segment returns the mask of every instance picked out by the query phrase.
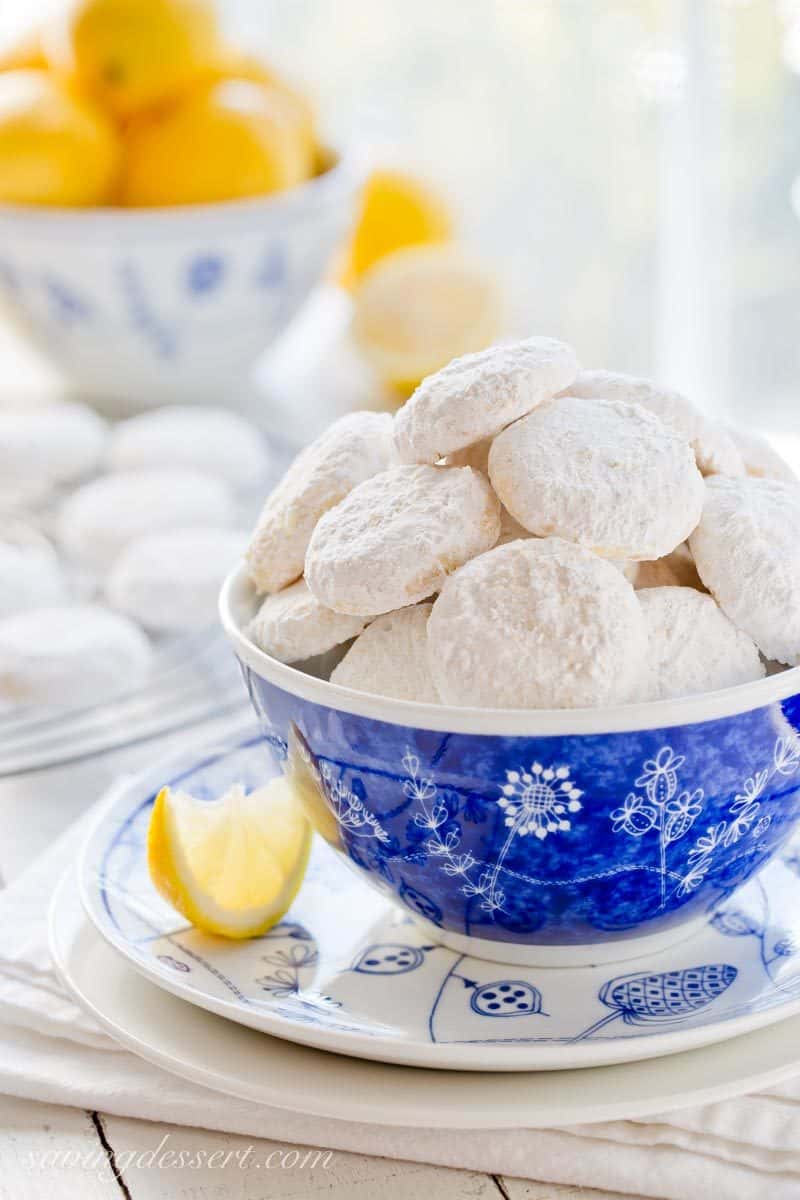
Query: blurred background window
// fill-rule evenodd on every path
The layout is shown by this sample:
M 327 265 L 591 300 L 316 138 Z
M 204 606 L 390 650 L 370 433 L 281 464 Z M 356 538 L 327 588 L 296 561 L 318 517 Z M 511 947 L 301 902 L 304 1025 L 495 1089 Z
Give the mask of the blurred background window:
M 651 374 L 688 391 L 698 403 L 729 418 L 781 430 L 800 426 L 796 394 L 800 372 L 800 114 L 800 0 L 310 0 L 219 0 L 229 33 L 305 80 L 333 137 L 363 140 L 424 173 L 446 190 L 472 243 L 499 264 L 514 297 L 515 329 L 553 333 L 577 344 L 584 363 Z M 0 41 L 6 41 L 55 5 L 52 0 L 4 0 L 0 6 Z

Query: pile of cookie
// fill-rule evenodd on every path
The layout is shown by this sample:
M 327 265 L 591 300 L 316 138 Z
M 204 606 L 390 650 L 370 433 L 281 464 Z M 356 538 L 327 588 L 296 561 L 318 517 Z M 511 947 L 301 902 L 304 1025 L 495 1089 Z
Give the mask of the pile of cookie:
M 247 550 L 248 571 L 261 600 L 247 633 L 261 649 L 283 662 L 300 663 L 343 646 L 329 679 L 336 684 L 397 699 L 487 708 L 578 708 L 658 700 L 738 685 L 800 660 L 800 481 L 765 440 L 712 423 L 678 393 L 626 375 L 580 368 L 573 348 L 551 338 L 535 337 L 455 360 L 422 383 L 396 416 L 360 411 L 340 419 L 299 455 L 267 500 Z
M 246 548 L 253 490 L 259 499 L 272 472 L 267 447 L 258 428 L 228 410 L 176 405 L 140 414 L 112 426 L 84 403 L 54 402 L 0 408 L 0 711 L 31 705 L 86 705 L 139 687 L 176 663 L 175 640 L 215 626 L 219 585 Z

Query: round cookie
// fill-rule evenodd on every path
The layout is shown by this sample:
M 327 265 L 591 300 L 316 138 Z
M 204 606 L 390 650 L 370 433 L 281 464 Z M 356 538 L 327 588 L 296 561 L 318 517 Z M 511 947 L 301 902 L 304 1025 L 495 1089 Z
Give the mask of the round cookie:
M 423 603 L 378 616 L 360 635 L 331 674 L 330 682 L 365 692 L 392 698 L 427 703 L 439 703 L 439 696 L 430 672 L 427 649 L 427 623 L 433 604 Z
M 737 429 L 729 429 L 729 433 L 742 457 L 747 475 L 752 477 L 783 480 L 790 482 L 798 482 L 798 477 L 790 466 L 766 438 L 754 432 Z
M 658 560 L 638 563 L 636 572 L 631 581 L 637 590 L 662 587 L 678 587 L 693 588 L 701 593 L 706 590 L 699 576 L 687 543 L 683 543 L 668 555 Z
M 665 426 L 655 415 L 638 406 L 614 401 L 566 396 L 545 403 L 500 434 L 493 442 L 488 459 L 491 483 L 503 504 L 524 527 L 541 537 L 556 536 L 579 543 L 603 557 L 616 559 L 653 560 L 669 553 L 689 535 L 699 520 L 703 499 L 703 483 L 688 443 Z
M 119 423 L 112 432 L 107 459 L 111 471 L 155 467 L 192 469 L 218 476 L 235 488 L 247 490 L 265 482 L 269 461 L 263 436 L 256 427 L 233 411 L 220 408 L 176 405 L 141 414 Z
M 470 468 L 424 466 L 397 466 L 359 485 L 349 496 L 320 520 L 313 533 L 306 556 L 305 576 L 310 588 L 322 603 L 339 612 L 361 615 L 376 615 L 414 604 L 438 592 L 447 576 L 470 559 L 494 546 L 500 534 L 500 505 L 484 475 Z
M 395 420 L 395 443 L 401 462 L 434 464 L 441 458 L 493 436 L 568 385 L 578 372 L 577 358 L 571 347 L 552 338 L 534 337 L 517 343 L 494 347 L 455 359 L 442 369 L 424 380 L 397 414 Z
M 800 665 L 800 483 L 755 478 L 727 479 L 719 477 L 706 481 L 706 495 L 701 522 L 688 540 L 700 577 L 728 617 L 754 640 L 766 658 L 792 665 Z
M 468 466 L 480 471 L 488 477 L 488 458 L 492 440 L 487 439 L 447 456 L 444 465 L 461 467 Z M 505 507 L 501 505 L 500 518 L 500 534 L 496 545 L 502 545 L 519 538 L 526 538 L 534 536 L 517 521 Z
M 647 627 L 648 650 L 638 699 L 653 701 L 714 691 L 759 679 L 765 675 L 765 669 L 755 643 L 728 619 L 711 596 L 686 587 L 650 587 L 638 594 Z
M 260 592 L 276 592 L 302 575 L 305 555 L 314 528 L 323 514 L 341 502 L 355 486 L 392 466 L 396 460 L 392 436 L 393 422 L 389 413 L 354 412 L 339 419 L 297 456 L 264 505 L 246 555 L 250 577 Z
M 334 612 L 318 601 L 310 591 L 304 579 L 300 579 L 283 590 L 267 597 L 247 628 L 248 635 L 258 647 L 280 661 L 288 663 L 302 661 L 325 653 L 362 632 L 369 618 L 355 617 Z
M 62 505 L 58 515 L 59 539 L 66 552 L 85 564 L 99 570 L 107 569 L 126 545 L 135 538 L 146 533 L 202 525 L 224 526 L 232 522 L 236 515 L 234 502 L 228 486 L 215 477 L 188 470 L 151 469 L 115 473 L 93 480 L 74 492 Z
M 149 641 L 139 628 L 125 617 L 93 604 L 33 608 L 0 621 L 0 699 L 20 704 L 87 705 L 112 694 L 133 690 L 144 682 L 151 665 L 152 653 Z
M 562 394 L 590 399 L 604 399 L 639 405 L 654 413 L 670 428 L 690 442 L 695 452 L 698 467 L 703 475 L 719 474 L 737 476 L 744 475 L 744 466 L 741 455 L 728 431 L 724 427 L 708 420 L 679 392 L 659 386 L 647 379 L 604 370 L 583 370 Z
M 0 620 L 17 612 L 41 606 L 60 604 L 66 600 L 68 591 L 66 580 L 55 551 L 43 537 L 20 526 L 12 525 L 0 531 Z
M 54 485 L 72 482 L 86 475 L 98 467 L 105 452 L 108 434 L 106 424 L 91 408 L 82 404 L 65 402 L 21 409 L 3 409 L 0 413 L 0 477 L 5 491 L 11 480 L 19 480 L 22 487 L 27 488 L 30 480 L 45 480 Z
M 155 632 L 186 632 L 205 628 L 216 623 L 218 594 L 226 574 L 243 555 L 248 539 L 248 533 L 237 529 L 197 527 L 147 534 L 128 543 L 115 561 L 105 584 L 105 595 L 110 605 Z
M 499 708 L 578 708 L 623 703 L 635 697 L 646 655 L 646 629 L 641 607 L 630 584 L 615 566 L 579 546 L 558 538 L 514 542 L 476 558 L 448 579 L 434 605 L 428 624 L 428 649 L 431 672 L 442 700 L 447 704 Z

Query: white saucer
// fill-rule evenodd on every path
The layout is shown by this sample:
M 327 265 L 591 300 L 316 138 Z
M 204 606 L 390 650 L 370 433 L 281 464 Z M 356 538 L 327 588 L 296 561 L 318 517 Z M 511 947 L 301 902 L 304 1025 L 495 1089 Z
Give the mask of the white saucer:
M 198 1084 L 243 1099 L 309 1115 L 378 1124 L 433 1128 L 542 1128 L 642 1117 L 776 1086 L 800 1071 L 800 1030 L 800 1017 L 738 1038 L 735 1043 L 675 1055 L 652 1062 L 545 1073 L 458 1073 L 389 1065 L 325 1053 L 264 1035 L 169 996 L 133 971 L 98 935 L 81 910 L 75 878 L 70 870 L 54 894 L 50 916 L 50 949 L 61 979 L 89 1013 L 119 1043 L 155 1065 Z
M 448 1069 L 500 1071 L 571 1069 L 652 1058 L 722 1041 L 800 1013 L 800 859 L 788 850 L 692 937 L 664 951 L 613 967 L 513 968 L 459 955 L 437 944 L 318 839 L 304 886 L 285 920 L 262 938 L 233 943 L 192 930 L 157 894 L 146 871 L 145 838 L 153 797 L 167 781 L 202 797 L 216 795 L 236 781 L 256 787 L 270 771 L 265 747 L 252 733 L 225 749 L 202 749 L 156 766 L 131 782 L 103 814 L 85 845 L 78 874 L 86 911 L 101 935 L 136 969 L 161 988 L 210 1011 L 265 1032 L 328 1050 L 389 1062 Z

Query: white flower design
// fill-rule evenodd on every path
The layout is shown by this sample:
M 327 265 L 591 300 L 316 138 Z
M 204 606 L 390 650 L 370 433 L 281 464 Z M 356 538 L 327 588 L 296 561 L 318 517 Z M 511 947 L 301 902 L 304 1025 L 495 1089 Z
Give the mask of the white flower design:
M 728 848 L 749 836 L 756 844 L 770 826 L 773 816 L 762 811 L 764 806 L 763 795 L 768 784 L 778 775 L 786 777 L 795 773 L 800 765 L 800 749 L 797 738 L 777 738 L 773 750 L 773 764 L 755 773 L 746 780 L 741 790 L 730 805 L 726 819 L 707 829 L 706 834 L 698 838 L 688 856 L 690 865 L 677 892 L 682 896 L 691 893 L 704 881 L 712 866 L 716 850 L 721 846 Z
M 568 815 L 582 810 L 581 798 L 584 793 L 573 784 L 568 766 L 546 767 L 535 761 L 529 771 L 506 771 L 507 783 L 501 787 L 502 796 L 497 803 L 505 814 L 505 824 L 521 837 L 532 834 L 541 841 L 552 833 L 568 831 L 572 826 Z

